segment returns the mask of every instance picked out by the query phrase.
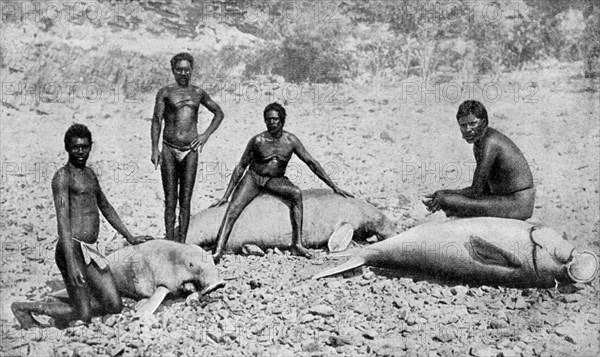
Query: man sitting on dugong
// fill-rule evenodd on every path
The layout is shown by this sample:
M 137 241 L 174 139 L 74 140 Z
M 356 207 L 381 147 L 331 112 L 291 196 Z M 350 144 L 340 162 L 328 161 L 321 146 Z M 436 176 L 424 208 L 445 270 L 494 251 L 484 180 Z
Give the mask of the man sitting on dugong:
M 441 210 L 445 212 L 447 216 L 468 217 L 484 216 L 525 220 L 531 217 L 534 209 L 535 192 L 532 174 L 525 158 L 517 146 L 507 137 L 495 129 L 488 127 L 488 114 L 483 104 L 474 100 L 467 100 L 460 105 L 456 116 L 463 137 L 467 142 L 474 145 L 473 149 L 476 165 L 472 185 L 468 188 L 449 190 L 439 190 L 430 195 L 426 196 L 429 200 L 423 201 L 429 211 L 434 212 Z
M 11 310 L 23 329 L 34 327 L 37 323 L 31 313 L 47 315 L 55 319 L 58 326 L 63 326 L 74 320 L 81 320 L 88 324 L 93 316 L 118 313 L 122 310 L 123 305 L 107 260 L 95 248 L 99 231 L 99 210 L 114 229 L 124 236 L 131 245 L 141 243 L 153 238 L 146 236 L 133 237 L 127 229 L 101 189 L 95 173 L 86 165 L 92 146 L 92 135 L 88 128 L 81 124 L 73 124 L 66 132 L 64 138 L 65 149 L 68 153 L 68 162 L 56 172 L 52 180 L 52 189 L 58 225 L 58 238 L 55 254 L 55 259 L 66 286 L 70 300 L 68 304 L 61 302 L 47 303 L 17 302 L 12 304 Z
M 344 197 L 353 197 L 348 193 L 342 190 L 333 183 L 321 166 L 309 153 L 298 138 L 293 134 L 283 130 L 286 118 L 286 112 L 284 107 L 278 103 L 271 103 L 265 107 L 263 114 L 267 130 L 251 138 L 241 158 L 240 162 L 236 165 L 224 196 L 211 207 L 224 205 L 231 195 L 231 199 L 219 230 L 216 249 L 213 257 L 217 263 L 222 255 L 228 239 L 236 220 L 247 205 L 263 191 L 282 199 L 290 209 L 290 215 L 292 227 L 292 250 L 303 257 L 312 258 L 312 254 L 302 245 L 302 226 L 303 214 L 302 191 L 285 176 L 286 168 L 293 154 L 297 155 L 314 173 L 338 194 Z

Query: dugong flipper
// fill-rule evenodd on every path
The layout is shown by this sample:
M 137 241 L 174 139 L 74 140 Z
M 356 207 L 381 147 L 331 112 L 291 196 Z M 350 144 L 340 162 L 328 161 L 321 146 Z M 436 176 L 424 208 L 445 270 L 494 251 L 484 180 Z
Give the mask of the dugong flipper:
M 303 195 L 303 246 L 308 247 L 319 247 L 331 243 L 331 249 L 343 249 L 352 238 L 366 238 L 375 235 L 385 239 L 395 234 L 395 225 L 381 212 L 371 205 L 359 199 L 345 198 L 328 190 L 304 190 Z M 241 252 L 245 244 L 253 244 L 263 249 L 270 248 L 288 248 L 291 244 L 291 224 L 288 207 L 280 200 L 268 194 L 261 194 L 246 207 L 234 225 L 226 247 L 229 252 Z M 204 247 L 212 247 L 216 242 L 217 233 L 226 209 L 226 205 L 202 210 L 191 218 L 186 242 Z
M 577 252 L 572 244 L 564 239 L 555 231 L 547 227 L 539 227 L 523 221 L 497 218 L 482 217 L 455 220 L 438 223 L 427 223 L 408 230 L 396 236 L 369 246 L 362 249 L 346 263 L 315 275 L 315 279 L 335 274 L 364 265 L 388 267 L 410 270 L 420 270 L 432 273 L 440 273 L 481 283 L 525 287 L 531 286 L 546 287 L 554 286 L 555 282 L 588 282 L 593 280 L 598 272 L 598 259 L 592 252 Z
M 110 268 L 119 292 L 122 296 L 138 300 L 148 298 L 147 302 L 138 308 L 137 315 L 152 314 L 168 294 L 176 296 L 188 291 L 190 286 L 199 291 L 203 295 L 224 286 L 224 284 L 210 254 L 197 246 L 159 239 L 160 240 L 151 240 L 141 244 L 122 248 L 107 256 Z M 60 299 L 66 290 L 52 294 Z

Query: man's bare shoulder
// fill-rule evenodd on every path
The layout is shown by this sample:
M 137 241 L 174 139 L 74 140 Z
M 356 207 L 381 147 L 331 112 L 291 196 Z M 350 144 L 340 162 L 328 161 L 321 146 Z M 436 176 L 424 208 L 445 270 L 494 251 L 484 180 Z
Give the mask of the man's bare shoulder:
M 282 136 L 282 137 L 288 141 L 296 143 L 300 143 L 300 139 L 294 134 L 290 132 L 284 130 Z
M 252 137 L 249 141 L 249 143 L 255 143 L 266 140 L 267 139 L 268 131 L 264 131 L 262 132 L 257 134 Z
M 52 188 L 57 187 L 66 183 L 68 183 L 69 178 L 68 175 L 68 171 L 66 166 L 63 166 L 56 171 L 52 179 Z
M 490 143 L 489 144 L 501 146 L 510 145 L 514 145 L 514 144 L 511 139 L 501 132 L 495 129 L 490 127 L 489 129 L 488 127 L 488 132 L 486 136 L 486 140 Z
M 177 88 L 177 85 L 175 84 L 170 84 L 163 87 L 158 90 L 157 95 L 159 95 L 163 96 L 167 95 L 175 89 Z
M 203 89 L 200 87 L 195 85 L 191 85 L 192 88 L 194 92 L 202 96 L 206 96 L 207 94 L 207 92 Z

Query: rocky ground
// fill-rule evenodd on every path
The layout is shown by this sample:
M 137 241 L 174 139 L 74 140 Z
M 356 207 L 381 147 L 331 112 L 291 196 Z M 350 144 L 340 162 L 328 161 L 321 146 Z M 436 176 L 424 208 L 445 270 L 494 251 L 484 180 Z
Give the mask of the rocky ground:
M 40 103 L 29 95 L 3 98 L 0 136 L 2 163 L 0 228 L 2 232 L 1 320 L 2 329 L 1 355 L 67 355 L 73 351 L 103 355 L 197 355 L 302 356 L 361 355 L 588 356 L 599 354 L 598 279 L 589 285 L 558 286 L 552 289 L 516 289 L 470 285 L 464 282 L 441 281 L 365 267 L 343 276 L 313 282 L 310 275 L 344 261 L 317 250 L 318 258 L 310 261 L 276 251 L 264 257 L 226 256 L 220 268 L 227 287 L 206 297 L 195 296 L 167 302 L 150 318 L 135 321 L 131 314 L 132 300 L 122 314 L 95 319 L 90 326 L 76 325 L 64 331 L 51 327 L 29 331 L 20 330 L 8 307 L 14 301 L 43 299 L 55 286 L 47 282 L 60 279 L 53 260 L 56 226 L 50 187 L 51 175 L 67 161 L 61 137 L 73 121 L 89 125 L 95 143 L 90 159 L 107 196 L 133 233 L 164 236 L 162 219 L 163 199 L 159 173 L 151 166 L 149 132 L 154 94 L 137 94 L 133 101 L 112 95 L 95 101 L 78 96 L 68 103 Z M 222 196 L 228 177 L 251 135 L 263 130 L 262 107 L 274 99 L 288 104 L 286 129 L 296 134 L 341 187 L 383 209 L 403 230 L 429 219 L 441 219 L 440 214 L 429 216 L 420 201 L 424 194 L 445 187 L 466 186 L 472 178 L 473 159 L 470 146 L 461 139 L 454 117 L 460 100 L 442 86 L 435 92 L 414 91 L 412 81 L 378 87 L 274 84 L 227 83 L 229 91 L 213 91 L 213 98 L 225 109 L 226 120 L 203 150 L 192 206 L 195 213 Z M 537 189 L 535 218 L 562 232 L 577 246 L 599 253 L 599 103 L 598 84 L 581 78 L 578 65 L 557 65 L 505 76 L 498 81 L 504 90 L 497 101 L 474 94 L 487 105 L 491 124 L 516 142 L 532 166 Z M 297 159 L 290 164 L 289 178 L 303 188 L 324 187 Z M 99 237 L 109 251 L 116 248 L 123 240 L 103 220 Z M 203 111 L 200 125 L 206 126 L 211 116 Z

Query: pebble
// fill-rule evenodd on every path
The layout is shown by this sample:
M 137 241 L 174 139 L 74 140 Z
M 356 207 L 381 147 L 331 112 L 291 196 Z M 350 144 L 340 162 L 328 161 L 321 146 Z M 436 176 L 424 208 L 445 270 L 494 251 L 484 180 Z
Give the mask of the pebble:
M 470 351 L 470 355 L 476 357 L 495 357 L 498 355 L 499 351 L 495 349 L 487 347 L 481 348 L 474 348 L 472 347 Z
M 516 309 L 524 309 L 528 306 L 526 301 L 522 297 L 518 297 L 516 301 L 514 307 Z
M 500 349 L 499 354 L 502 357 L 519 357 L 521 356 L 521 352 L 513 349 Z
M 363 330 L 362 336 L 368 339 L 373 339 L 379 335 L 378 332 L 372 329 L 368 329 L 364 331 Z
M 461 285 L 457 285 L 450 288 L 450 291 L 453 295 L 457 296 L 464 295 L 470 290 L 466 287 Z
M 28 355 L 33 356 L 50 356 L 54 355 L 54 348 L 52 344 L 47 342 L 30 342 L 28 347 L 29 351 Z M 70 356 L 70 350 L 67 350 L 69 354 Z
M 387 356 L 392 357 L 399 356 L 405 356 L 406 345 L 399 339 L 377 339 L 369 342 L 369 346 L 377 356 Z
M 449 328 L 447 329 L 440 329 L 442 328 L 438 329 L 433 338 L 441 342 L 446 343 L 451 341 L 455 338 L 457 337 L 456 334 L 454 330 Z
M 373 280 L 376 276 L 374 272 L 370 271 L 366 271 L 362 276 L 363 279 L 368 280 Z
M 321 304 L 310 308 L 308 312 L 314 315 L 317 315 L 325 317 L 334 316 L 335 312 L 330 306 Z
M 373 235 L 373 236 L 367 238 L 366 241 L 366 242 L 371 244 L 374 243 L 378 242 L 378 240 L 377 236 Z
M 582 296 L 579 294 L 568 294 L 563 297 L 563 302 L 567 303 L 571 303 L 576 302 L 581 300 Z
M 316 319 L 317 318 L 313 315 L 309 314 L 305 314 L 300 317 L 300 323 L 305 323 L 310 322 Z
M 316 352 L 320 350 L 320 348 L 318 342 L 317 342 L 313 340 L 309 341 L 306 341 L 302 342 L 301 347 L 302 351 L 305 352 Z
M 563 337 L 565 340 L 573 344 L 577 344 L 576 339 L 576 332 L 574 327 L 565 326 L 561 326 L 557 328 L 556 327 L 555 332 L 556 334 Z
M 409 278 L 400 278 L 399 281 L 400 285 L 408 287 L 413 285 L 414 284 L 413 279 Z

